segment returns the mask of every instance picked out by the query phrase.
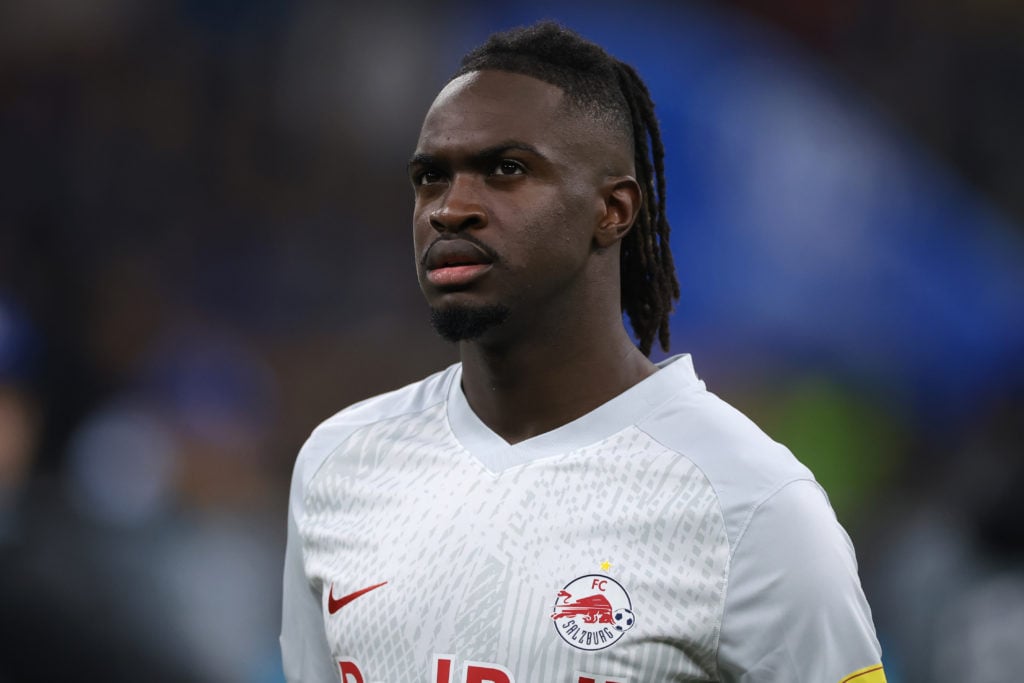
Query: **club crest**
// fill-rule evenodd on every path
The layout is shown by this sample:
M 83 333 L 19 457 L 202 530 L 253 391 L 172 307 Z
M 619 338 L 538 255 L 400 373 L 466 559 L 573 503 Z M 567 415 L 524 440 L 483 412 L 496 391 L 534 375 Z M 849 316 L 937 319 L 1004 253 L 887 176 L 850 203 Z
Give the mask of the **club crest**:
M 559 636 L 572 647 L 590 651 L 604 649 L 614 644 L 635 624 L 635 617 L 630 599 L 624 588 L 616 581 L 605 575 L 593 574 L 576 578 L 558 592 L 551 616 Z

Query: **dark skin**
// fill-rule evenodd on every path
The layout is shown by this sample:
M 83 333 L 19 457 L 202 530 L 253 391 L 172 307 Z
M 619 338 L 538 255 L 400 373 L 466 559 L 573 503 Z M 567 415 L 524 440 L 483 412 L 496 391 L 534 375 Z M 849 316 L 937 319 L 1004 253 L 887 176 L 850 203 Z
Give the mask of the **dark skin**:
M 409 172 L 415 189 L 414 238 L 420 285 L 431 308 L 458 307 L 469 309 L 498 304 L 508 309 L 508 317 L 476 338 L 458 342 L 463 368 L 462 388 L 472 409 L 488 427 L 511 444 L 523 441 L 577 419 L 651 375 L 657 367 L 636 348 L 623 326 L 620 302 L 619 253 L 621 240 L 634 223 L 643 196 L 635 179 L 631 145 L 620 132 L 571 106 L 560 88 L 527 76 L 498 71 L 479 71 L 455 79 L 441 91 L 426 116 Z

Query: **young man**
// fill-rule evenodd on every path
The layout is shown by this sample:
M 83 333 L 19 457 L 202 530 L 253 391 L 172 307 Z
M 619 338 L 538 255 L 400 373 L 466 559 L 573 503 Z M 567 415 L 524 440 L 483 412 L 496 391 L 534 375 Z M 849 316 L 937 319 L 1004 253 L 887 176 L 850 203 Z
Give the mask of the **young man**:
M 558 25 L 546 23 L 496 36 L 468 56 L 426 115 L 409 171 L 415 193 L 414 238 L 419 278 L 438 332 L 459 345 L 461 362 L 418 383 L 349 407 L 316 429 L 298 457 L 291 494 L 281 643 L 288 681 L 479 683 L 570 683 L 682 681 L 883 682 L 879 648 L 857 575 L 853 549 L 810 472 L 742 416 L 704 389 L 686 355 L 655 365 L 646 357 L 656 335 L 667 348 L 667 317 L 678 290 L 668 246 L 661 145 L 649 93 L 633 69 Z M 623 325 L 625 310 L 641 345 L 633 345 Z

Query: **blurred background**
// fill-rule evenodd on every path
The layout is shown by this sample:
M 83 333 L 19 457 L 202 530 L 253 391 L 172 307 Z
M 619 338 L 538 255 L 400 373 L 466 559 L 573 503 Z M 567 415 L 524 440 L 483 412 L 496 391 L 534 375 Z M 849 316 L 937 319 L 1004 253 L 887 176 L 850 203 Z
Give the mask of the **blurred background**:
M 1008 0 L 816 0 L 600 3 L 340 2 L 336 0 L 35 0 L 0 7 L 0 682 L 78 680 L 273 683 L 281 681 L 277 638 L 288 479 L 296 452 L 312 427 L 349 403 L 419 378 L 456 360 L 454 349 L 433 336 L 415 281 L 410 236 L 412 197 L 404 171 L 424 112 L 464 52 L 495 30 L 544 18 L 557 18 L 637 67 L 651 88 L 666 140 L 670 220 L 683 295 L 674 318 L 671 353 L 690 352 L 710 389 L 744 410 L 816 472 L 855 543 L 892 683 L 1015 681 L 1024 666 L 1024 230 L 1024 7 Z

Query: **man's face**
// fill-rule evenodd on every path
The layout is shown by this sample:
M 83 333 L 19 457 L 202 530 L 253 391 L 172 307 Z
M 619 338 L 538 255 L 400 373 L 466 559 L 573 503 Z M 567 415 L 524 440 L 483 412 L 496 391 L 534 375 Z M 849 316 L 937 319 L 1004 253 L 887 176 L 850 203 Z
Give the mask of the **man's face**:
M 526 329 L 544 315 L 574 312 L 573 307 L 586 301 L 596 226 L 603 210 L 598 188 L 605 174 L 593 144 L 593 124 L 564 103 L 562 89 L 531 77 L 499 71 L 479 71 L 462 76 L 445 86 L 427 113 L 409 170 L 415 193 L 414 238 L 419 281 L 441 334 L 451 339 L 475 338 L 501 322 L 503 330 Z

